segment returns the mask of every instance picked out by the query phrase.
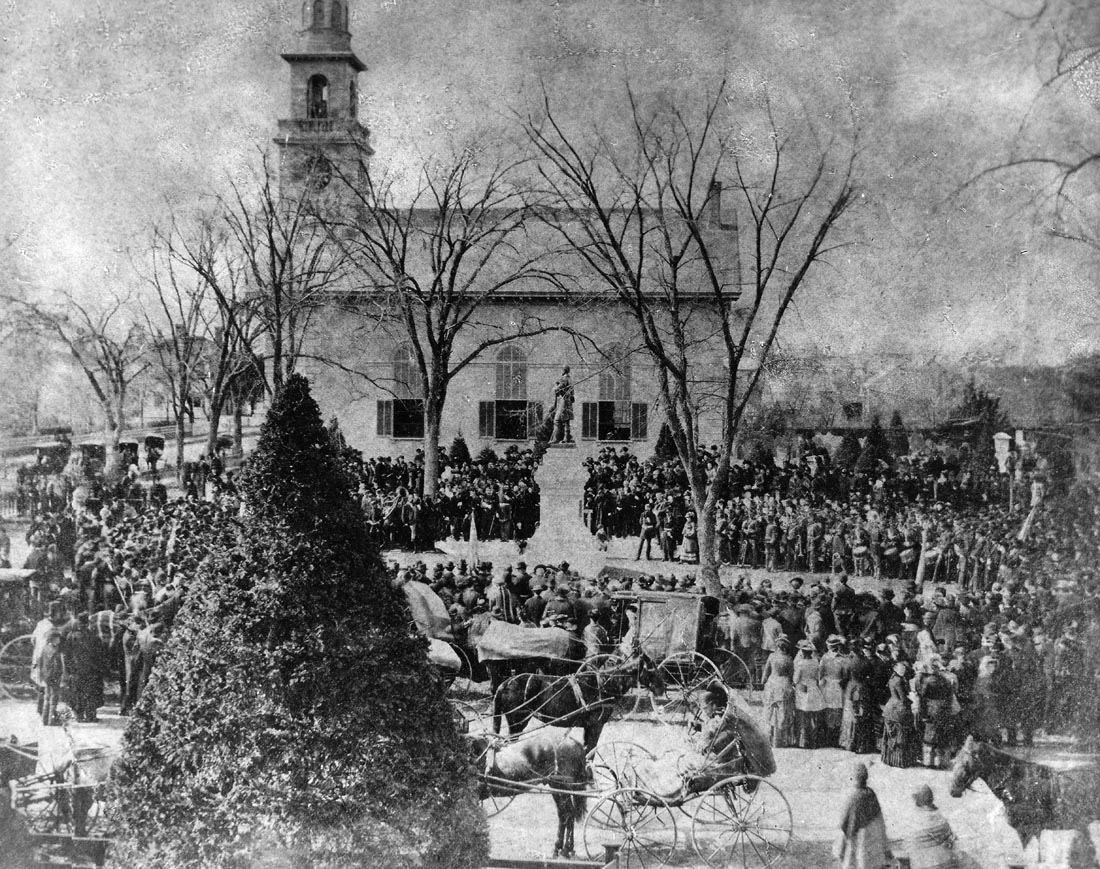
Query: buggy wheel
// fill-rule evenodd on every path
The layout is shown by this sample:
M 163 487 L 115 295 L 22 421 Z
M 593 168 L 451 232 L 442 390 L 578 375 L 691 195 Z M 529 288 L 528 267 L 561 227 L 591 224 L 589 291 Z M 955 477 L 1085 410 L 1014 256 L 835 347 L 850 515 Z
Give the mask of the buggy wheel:
M 626 659 L 622 655 L 611 653 L 613 654 L 599 654 L 585 659 L 578 668 L 575 675 L 579 677 L 581 676 L 598 674 L 602 670 L 606 670 L 615 668 L 624 664 Z
M 482 805 L 485 812 L 486 818 L 491 818 L 499 814 L 509 807 L 516 797 L 516 793 L 506 794 L 491 794 L 482 800 Z
M 723 682 L 749 704 L 758 706 L 762 704 L 762 693 L 757 687 L 753 680 L 752 670 L 744 659 L 731 651 L 724 649 L 715 649 L 710 652 L 709 656 L 718 669 Z
M 747 869 L 766 869 L 778 862 L 788 848 L 792 836 L 793 824 L 790 806 L 780 790 L 764 779 L 749 774 L 721 780 L 700 796 L 692 816 L 691 833 L 692 846 L 700 858 L 712 867 L 738 866 Z
M 451 678 L 448 690 L 461 696 L 471 694 L 476 683 L 473 680 L 473 665 L 468 654 L 462 647 L 455 643 L 448 643 L 459 658 L 461 665 L 459 671 Z
M 613 741 L 599 744 L 588 756 L 588 766 L 593 788 L 601 793 L 619 789 L 623 787 L 645 787 L 645 781 L 654 773 L 653 766 L 656 762 L 656 755 L 647 749 L 632 742 L 624 741 Z
M 658 717 L 663 723 L 680 727 L 685 727 L 695 720 L 701 708 L 702 695 L 713 682 L 723 682 L 718 667 L 708 658 L 698 652 L 682 652 L 671 656 L 663 661 L 657 669 L 657 674 L 664 687 L 663 694 L 652 696 L 652 705 Z
M 603 861 L 606 846 L 618 844 L 618 866 L 622 869 L 653 869 L 667 864 L 675 851 L 677 832 L 674 812 L 666 800 L 658 795 L 640 788 L 626 787 L 613 791 L 599 799 L 586 815 L 582 838 L 588 859 Z
M 32 833 L 42 834 L 71 832 L 69 828 L 71 823 L 71 792 L 66 789 L 57 787 L 47 781 L 36 781 L 25 785 L 16 785 L 20 792 L 17 796 L 19 806 L 28 830 Z
M 37 688 L 30 678 L 30 673 L 34 644 L 33 637 L 28 634 L 11 640 L 0 648 L 0 691 L 10 699 L 21 700 L 37 698 Z

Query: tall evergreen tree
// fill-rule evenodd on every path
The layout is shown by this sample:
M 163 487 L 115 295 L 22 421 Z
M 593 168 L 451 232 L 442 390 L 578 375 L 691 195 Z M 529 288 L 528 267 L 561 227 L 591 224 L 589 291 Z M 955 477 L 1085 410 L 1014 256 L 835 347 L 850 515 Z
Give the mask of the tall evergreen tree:
M 840 468 L 846 470 L 851 470 L 860 456 L 862 449 L 858 435 L 850 430 L 845 432 L 834 459 L 835 464 Z
M 1000 399 L 979 387 L 972 378 L 966 385 L 962 399 L 949 416 L 941 434 L 970 445 L 973 461 L 977 467 L 990 467 L 995 461 L 995 450 L 993 437 L 998 431 L 1011 432 L 1013 428 L 1007 416 L 1000 406 Z
M 895 410 L 891 418 L 888 433 L 888 438 L 893 456 L 896 458 L 909 455 L 910 449 L 909 438 L 903 423 L 901 415 L 899 411 Z
M 483 865 L 488 852 L 485 825 L 471 785 L 471 766 L 439 685 L 430 674 L 424 640 L 413 633 L 404 597 L 388 580 L 377 552 L 368 544 L 363 520 L 305 379 L 293 374 L 276 397 L 240 485 L 247 511 L 240 521 L 210 530 L 205 558 L 128 729 L 114 776 L 111 811 L 117 832 L 111 865 L 165 869 L 276 866 L 474 867 Z
M 878 416 L 876 415 L 873 420 L 863 447 L 855 464 L 855 470 L 868 475 L 878 473 L 880 462 L 891 463 L 891 452 L 890 447 Z

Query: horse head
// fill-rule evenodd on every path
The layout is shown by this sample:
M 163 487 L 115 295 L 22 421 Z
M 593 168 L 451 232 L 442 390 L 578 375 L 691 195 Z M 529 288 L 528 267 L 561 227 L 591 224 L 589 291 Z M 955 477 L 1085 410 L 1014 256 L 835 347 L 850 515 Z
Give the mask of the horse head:
M 601 695 L 609 697 L 618 697 L 624 695 L 636 685 L 658 694 L 663 693 L 663 684 L 652 661 L 639 647 L 635 647 L 626 659 L 616 655 L 609 656 L 597 665 L 594 671 Z
M 972 785 L 975 780 L 983 775 L 988 768 L 989 756 L 988 747 L 983 743 L 976 740 L 973 735 L 969 735 L 952 763 L 950 791 L 952 797 L 959 798 Z

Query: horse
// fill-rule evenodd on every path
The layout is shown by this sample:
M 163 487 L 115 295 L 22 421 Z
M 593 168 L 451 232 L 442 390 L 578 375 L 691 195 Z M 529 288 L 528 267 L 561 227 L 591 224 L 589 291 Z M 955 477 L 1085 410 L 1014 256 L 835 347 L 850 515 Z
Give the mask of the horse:
M 1088 827 L 1100 804 L 1100 771 L 1094 769 L 1082 786 L 1076 787 L 1072 778 L 1055 775 L 1051 769 L 1019 759 L 969 735 L 953 761 L 950 791 L 952 797 L 959 799 L 978 777 L 984 780 L 992 793 L 1004 804 L 1009 824 L 1015 829 L 1025 847 L 1044 830 L 1079 829 L 1085 843 L 1090 843 Z
M 637 681 L 659 694 L 662 688 L 655 667 L 642 652 L 636 651 L 626 660 L 614 658 L 590 662 L 571 674 L 557 675 L 535 672 L 519 673 L 508 678 L 493 693 L 493 732 L 499 732 L 502 718 L 507 724 L 509 734 L 518 734 L 534 719 L 552 726 L 571 728 L 583 727 L 585 749 L 589 754 L 596 749 L 602 731 L 614 712 L 615 701 L 625 695 Z
M 574 856 L 574 825 L 585 816 L 586 806 L 587 767 L 585 748 L 574 739 L 537 733 L 518 741 L 499 744 L 497 738 L 485 733 L 467 737 L 478 765 L 479 798 L 484 799 L 492 795 L 508 795 L 527 792 L 538 792 L 540 788 L 550 791 L 557 809 L 558 825 L 553 856 Z

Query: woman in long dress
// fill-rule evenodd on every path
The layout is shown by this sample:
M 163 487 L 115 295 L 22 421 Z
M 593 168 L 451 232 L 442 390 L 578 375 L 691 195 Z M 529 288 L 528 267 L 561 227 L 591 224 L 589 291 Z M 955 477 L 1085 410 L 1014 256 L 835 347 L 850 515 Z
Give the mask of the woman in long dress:
M 953 869 L 958 864 L 952 847 L 956 837 L 947 821 L 940 813 L 934 803 L 933 793 L 928 785 L 924 785 L 913 795 L 916 808 L 912 817 L 915 824 L 912 833 L 905 837 L 906 850 L 909 856 L 911 869 Z
M 867 785 L 868 775 L 867 767 L 862 763 L 856 763 L 853 772 L 854 791 L 849 797 L 842 815 L 840 827 L 841 835 L 838 839 L 835 851 L 841 869 L 882 869 L 888 865 L 892 858 L 881 808 L 875 792 Z
M 698 563 L 699 550 L 698 549 L 697 528 L 694 515 L 688 514 L 685 521 L 682 532 L 682 539 L 680 561 L 686 563 Z
M 888 684 L 889 698 L 883 709 L 883 735 L 881 759 L 887 765 L 902 768 L 912 766 L 919 751 L 906 680 L 907 666 L 904 662 L 899 662 L 894 665 L 894 672 Z
M 833 747 L 838 746 L 844 706 L 844 690 L 850 676 L 851 659 L 840 651 L 844 641 L 843 637 L 833 634 L 826 640 L 827 650 L 820 660 L 820 681 L 824 699 L 823 726 L 822 738 L 819 742 L 819 747 Z
M 942 660 L 939 655 L 933 655 L 924 674 L 919 677 L 918 686 L 921 707 L 923 754 L 924 765 L 933 768 L 942 768 L 947 761 L 948 749 L 952 734 L 952 709 L 953 693 L 952 686 L 942 668 Z
M 762 676 L 764 681 L 763 696 L 763 705 L 766 712 L 769 739 L 773 747 L 779 748 L 791 746 L 795 714 L 794 691 L 792 680 L 794 663 L 789 653 L 790 643 L 786 636 L 781 635 L 775 639 L 775 649 L 765 661 Z
M 798 643 L 800 654 L 794 663 L 793 680 L 795 692 L 795 700 L 798 742 L 799 748 L 817 748 L 821 737 L 823 713 L 825 706 L 824 696 L 820 686 L 820 665 L 812 641 L 803 640 Z
M 875 735 L 872 714 L 873 701 L 871 691 L 864 679 L 864 669 L 853 667 L 844 691 L 844 705 L 841 723 L 839 743 L 840 747 L 854 753 L 866 753 L 875 751 Z

